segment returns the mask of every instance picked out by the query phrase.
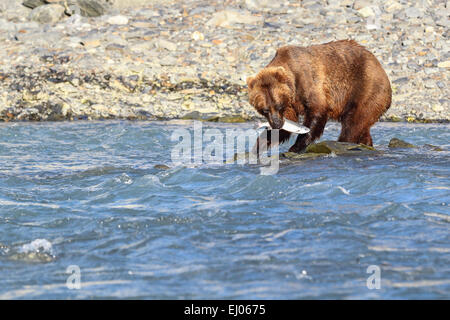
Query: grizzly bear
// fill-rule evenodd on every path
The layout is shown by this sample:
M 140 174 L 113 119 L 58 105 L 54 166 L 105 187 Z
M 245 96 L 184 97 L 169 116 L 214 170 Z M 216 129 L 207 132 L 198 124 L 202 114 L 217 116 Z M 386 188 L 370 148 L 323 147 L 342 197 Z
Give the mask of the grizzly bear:
M 304 116 L 303 125 L 311 129 L 309 133 L 298 136 L 295 143 L 288 151 L 294 152 L 302 152 L 309 144 L 322 135 L 326 123 L 330 118 L 341 122 L 342 128 L 338 141 L 343 142 L 361 143 L 369 146 L 373 145 L 370 128 L 390 106 L 392 93 L 389 80 L 380 63 L 373 54 L 353 40 L 342 40 L 307 47 L 287 46 L 278 49 L 273 60 L 254 77 L 249 77 L 247 81 L 250 103 L 261 115 L 265 116 L 273 129 L 281 129 L 285 118 L 297 122 L 300 116 Z M 279 130 L 279 143 L 289 140 L 290 133 L 284 130 Z M 270 139 L 266 139 L 268 146 L 270 146 Z

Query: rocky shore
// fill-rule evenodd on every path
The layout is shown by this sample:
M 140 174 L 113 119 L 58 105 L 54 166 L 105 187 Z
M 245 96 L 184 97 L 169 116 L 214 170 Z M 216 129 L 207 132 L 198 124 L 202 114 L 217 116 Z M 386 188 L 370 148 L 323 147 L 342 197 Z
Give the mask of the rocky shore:
M 354 39 L 374 53 L 386 70 L 393 86 L 393 104 L 382 120 L 387 121 L 432 122 L 450 122 L 450 109 L 448 97 L 450 59 L 449 30 L 450 1 L 420 1 L 394 0 L 380 1 L 348 0 L 318 1 L 314 0 L 292 1 L 244 0 L 213 1 L 110 0 L 12 0 L 0 2 L 0 121 L 103 119 L 172 119 L 177 118 L 232 122 L 253 120 L 257 115 L 248 103 L 245 82 L 247 76 L 254 74 L 271 60 L 277 47 L 290 44 L 306 46 L 341 39 Z

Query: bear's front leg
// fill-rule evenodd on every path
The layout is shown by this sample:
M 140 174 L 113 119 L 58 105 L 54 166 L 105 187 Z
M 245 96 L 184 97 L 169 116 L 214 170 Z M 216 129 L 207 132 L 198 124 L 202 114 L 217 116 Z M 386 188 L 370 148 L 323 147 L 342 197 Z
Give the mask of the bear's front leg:
M 258 155 L 261 153 L 259 152 L 264 152 L 268 150 L 269 148 L 282 143 L 288 140 L 289 140 L 291 133 L 287 131 L 283 130 L 279 130 L 278 133 L 278 141 L 275 141 L 273 145 L 272 142 L 272 134 L 271 134 L 274 129 L 272 129 L 262 133 L 258 138 L 254 147 L 253 148 L 252 152 Z M 260 151 L 260 147 L 261 145 L 261 149 Z
M 289 152 L 293 152 L 298 153 L 302 152 L 308 145 L 321 136 L 324 130 L 328 117 L 326 113 L 317 117 L 313 117 L 307 114 L 304 121 L 303 125 L 310 128 L 310 132 L 302 135 L 298 135 L 295 143 L 289 150 Z

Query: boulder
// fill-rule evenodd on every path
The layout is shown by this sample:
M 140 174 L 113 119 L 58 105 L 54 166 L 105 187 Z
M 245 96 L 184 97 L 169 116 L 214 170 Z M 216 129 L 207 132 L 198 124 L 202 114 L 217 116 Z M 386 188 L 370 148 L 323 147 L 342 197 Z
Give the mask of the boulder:
M 389 143 L 388 147 L 391 148 L 415 148 L 418 147 L 414 145 L 400 139 L 396 138 L 392 138 Z
M 314 143 L 308 146 L 303 153 L 295 153 L 289 152 L 281 154 L 283 157 L 291 159 L 309 159 L 332 154 L 340 156 L 355 155 L 364 155 L 373 154 L 378 152 L 375 148 L 362 144 L 356 144 L 344 142 L 330 141 L 321 141 L 323 142 Z
M 365 152 L 376 152 L 377 150 L 373 147 L 362 144 L 355 144 L 346 142 L 328 141 L 321 141 L 323 142 L 314 143 L 308 146 L 305 151 L 307 153 L 322 153 L 329 154 L 333 153 L 337 155 L 346 154 L 351 154 Z
M 352 156 L 371 155 L 379 153 L 379 151 L 372 147 L 362 144 L 356 144 L 344 142 L 328 141 L 321 141 L 323 142 L 314 143 L 308 146 L 305 151 L 301 153 L 287 152 L 280 154 L 280 158 L 284 159 L 295 160 L 306 160 L 313 159 L 330 155 L 345 156 Z M 248 153 L 235 154 L 233 158 L 227 161 L 226 163 L 232 163 L 238 160 L 243 159 L 249 160 L 249 157 L 255 156 L 254 154 L 247 152 Z

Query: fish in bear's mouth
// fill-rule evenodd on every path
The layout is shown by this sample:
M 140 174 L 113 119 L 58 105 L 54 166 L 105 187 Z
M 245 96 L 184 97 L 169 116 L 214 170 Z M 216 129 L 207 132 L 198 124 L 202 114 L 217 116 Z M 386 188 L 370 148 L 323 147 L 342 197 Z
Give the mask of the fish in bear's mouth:
M 299 134 L 304 134 L 309 133 L 310 129 L 293 121 L 286 119 L 284 119 L 284 123 L 281 129 L 292 133 Z M 270 130 L 272 129 L 268 121 L 263 123 L 258 123 L 258 125 L 257 129 L 265 128 Z

